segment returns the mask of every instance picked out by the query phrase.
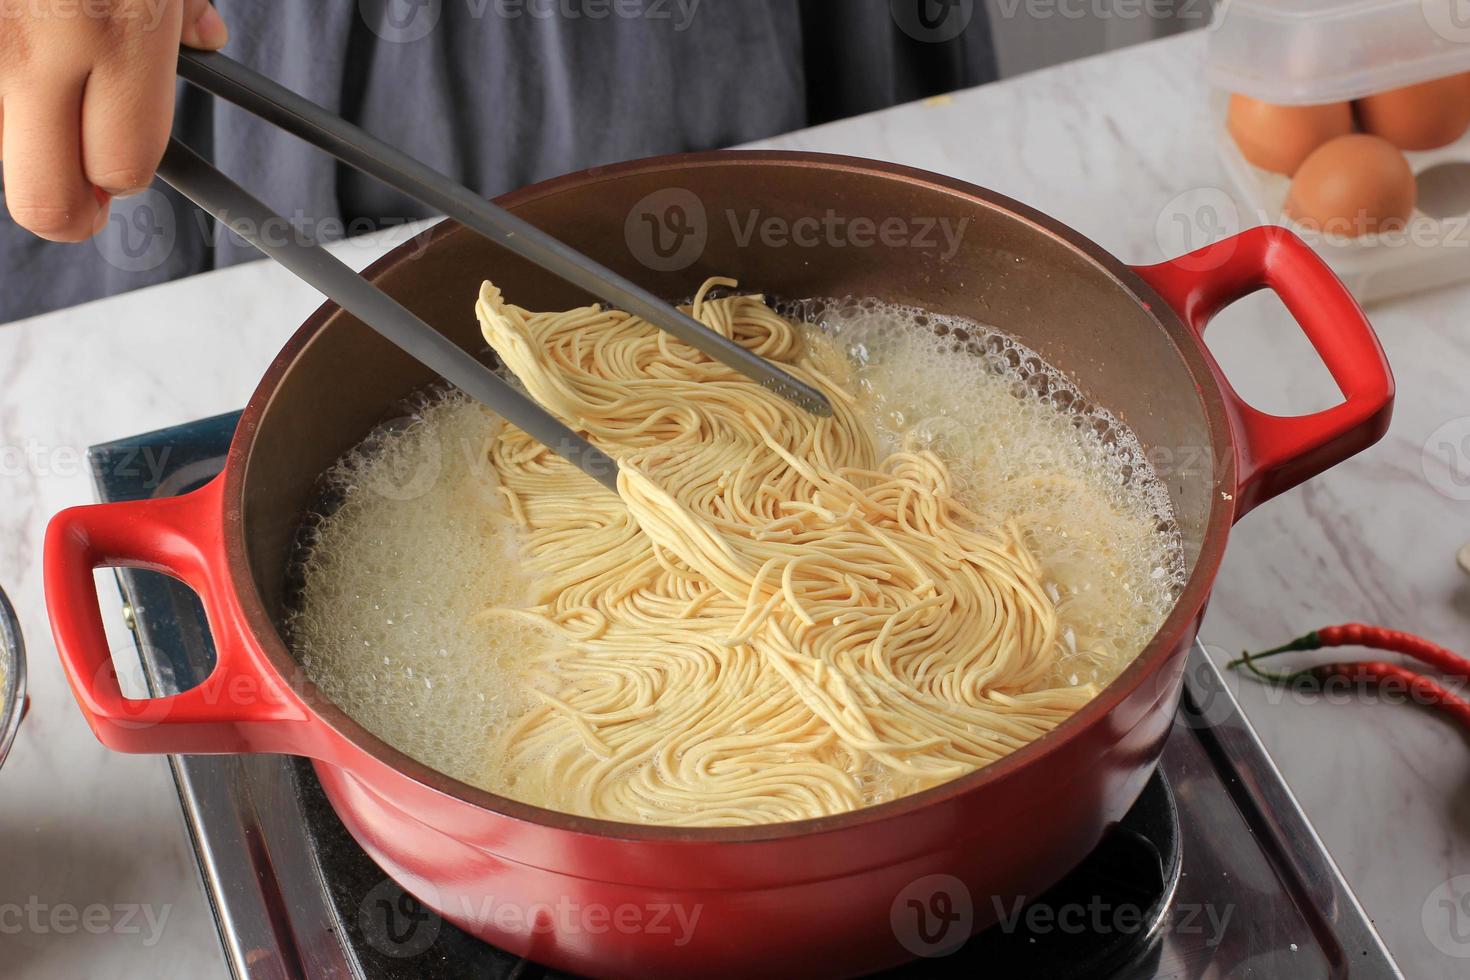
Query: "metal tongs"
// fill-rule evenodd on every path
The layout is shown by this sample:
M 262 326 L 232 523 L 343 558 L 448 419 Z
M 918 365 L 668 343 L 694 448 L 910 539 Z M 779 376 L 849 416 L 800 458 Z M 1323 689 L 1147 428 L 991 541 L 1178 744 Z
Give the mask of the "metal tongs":
M 641 318 L 811 412 L 825 417 L 832 408 L 821 392 L 686 315 L 645 290 L 452 180 L 319 106 L 221 54 L 184 49 L 180 53 L 178 74 L 191 84 L 235 104 L 425 204 L 577 286 Z M 486 366 L 319 246 L 260 234 L 284 220 L 178 140 L 172 138 L 158 170 L 159 177 L 229 228 L 425 365 L 612 490 L 616 490 L 616 463 Z

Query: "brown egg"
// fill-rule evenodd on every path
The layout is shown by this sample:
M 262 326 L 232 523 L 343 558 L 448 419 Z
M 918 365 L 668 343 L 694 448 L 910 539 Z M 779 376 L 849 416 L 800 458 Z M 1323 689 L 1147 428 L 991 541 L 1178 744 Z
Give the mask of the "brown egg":
M 1356 108 L 1359 121 L 1364 131 L 1381 137 L 1404 150 L 1428 150 L 1446 145 L 1460 138 L 1470 125 L 1470 77 L 1462 74 L 1371 95 L 1357 101 Z
M 1296 171 L 1286 203 L 1286 214 L 1310 228 L 1335 236 L 1352 237 L 1401 229 L 1414 210 L 1417 192 L 1415 177 L 1403 153 L 1387 141 L 1374 135 L 1352 134 L 1329 141 L 1313 152 Z
M 1232 94 L 1227 116 L 1227 128 L 1245 158 L 1255 166 L 1278 173 L 1292 175 L 1311 152 L 1330 139 L 1351 133 L 1353 129 L 1352 108 L 1345 102 L 1308 106 L 1286 106 L 1267 103 L 1239 94 Z

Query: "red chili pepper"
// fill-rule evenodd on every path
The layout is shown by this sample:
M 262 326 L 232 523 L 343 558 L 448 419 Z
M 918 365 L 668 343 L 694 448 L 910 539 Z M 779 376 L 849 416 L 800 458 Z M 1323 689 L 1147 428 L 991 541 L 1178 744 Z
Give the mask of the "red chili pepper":
M 1242 661 L 1259 677 L 1275 684 L 1297 685 L 1309 679 L 1324 682 L 1337 677 L 1355 683 L 1372 683 L 1379 686 L 1387 684 L 1402 686 L 1407 694 L 1417 703 L 1439 709 L 1470 731 L 1470 702 L 1460 697 L 1432 679 L 1400 665 L 1379 661 L 1324 664 L 1304 670 L 1286 674 L 1275 674 L 1262 671 L 1255 667 L 1252 655 Z
M 1413 634 L 1359 623 L 1349 623 L 1319 629 L 1280 646 L 1255 654 L 1247 654 L 1228 665 L 1232 667 L 1262 658 L 1286 652 L 1315 650 L 1330 647 L 1361 646 L 1404 654 L 1445 674 L 1470 680 L 1470 659 Z

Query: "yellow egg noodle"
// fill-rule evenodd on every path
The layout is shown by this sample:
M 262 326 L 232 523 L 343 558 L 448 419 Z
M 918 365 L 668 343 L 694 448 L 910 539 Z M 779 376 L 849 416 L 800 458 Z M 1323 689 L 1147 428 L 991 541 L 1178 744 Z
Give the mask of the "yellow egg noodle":
M 484 337 L 533 398 L 619 461 L 617 497 L 511 425 L 498 429 L 489 457 L 506 511 L 521 530 L 535 596 L 530 606 L 493 606 L 482 617 L 517 617 L 544 626 L 558 641 L 528 655 L 526 679 L 538 701 L 498 735 L 500 792 L 546 807 L 609 819 L 662 824 L 750 824 L 839 813 L 940 783 L 996 760 L 1050 730 L 1097 693 L 1089 684 L 1057 686 L 1058 614 L 1039 564 L 1016 525 L 992 526 L 961 503 L 945 461 L 910 444 L 887 456 L 844 382 L 845 360 L 815 349 L 799 328 L 754 296 L 709 297 L 710 290 L 736 282 L 711 278 L 687 309 L 695 318 L 824 391 L 835 407 L 832 418 L 816 418 L 628 313 L 594 307 L 538 314 L 507 304 L 494 284 L 484 284 L 476 307 Z

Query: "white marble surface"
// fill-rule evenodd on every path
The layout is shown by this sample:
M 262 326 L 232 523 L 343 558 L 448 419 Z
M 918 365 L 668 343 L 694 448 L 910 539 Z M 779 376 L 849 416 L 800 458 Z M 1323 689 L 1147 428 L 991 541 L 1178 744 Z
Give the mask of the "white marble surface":
M 240 408 L 289 333 L 322 301 L 319 295 L 269 263 L 258 262 L 0 327 L 0 581 L 16 605 L 28 645 L 31 708 L 0 777 L 0 976 L 42 980 L 93 978 L 196 980 L 229 977 L 165 759 L 110 753 L 93 739 L 66 685 L 49 634 L 41 586 L 41 547 L 46 520 L 60 508 L 95 500 L 83 454 L 100 441 Z M 99 591 L 116 648 L 128 643 L 112 583 L 101 578 Z M 385 250 L 384 242 L 343 242 L 333 250 L 359 269 Z M 109 909 L 98 933 L 89 932 L 74 918 L 96 904 Z M 404 239 L 402 230 L 385 235 L 388 245 Z
M 279 344 L 318 301 L 277 269 L 258 263 L 1 328 L 0 339 L 0 579 L 16 601 L 31 648 L 32 713 L 0 778 L 0 974 L 41 978 L 225 976 L 209 911 L 200 892 L 164 761 L 110 754 L 95 744 L 65 688 L 46 627 L 40 582 L 40 547 L 45 520 L 57 509 L 92 498 L 81 455 L 92 443 L 239 407 Z M 1470 581 L 1455 568 L 1454 552 L 1470 535 L 1470 507 L 1434 489 L 1423 470 L 1426 440 L 1448 422 L 1450 442 L 1470 434 L 1452 424 L 1470 415 L 1470 286 L 1379 305 L 1371 314 L 1397 372 L 1400 395 L 1393 428 L 1381 445 L 1251 515 L 1234 533 L 1202 637 L 1217 653 L 1265 645 L 1328 622 L 1363 619 L 1409 628 L 1463 647 L 1470 613 Z M 1000 190 L 1065 220 L 1130 262 L 1152 262 L 1178 252 L 1224 198 L 1225 179 L 1214 159 L 1201 72 L 1202 37 L 1163 41 L 910 107 L 771 140 L 768 145 L 884 158 L 939 171 Z M 1454 924 L 1430 894 L 1452 875 L 1470 874 L 1470 741 L 1438 717 L 1405 705 L 1280 703 L 1248 684 L 1239 695 L 1299 798 L 1409 978 L 1463 977 L 1470 963 L 1439 951 Z M 1334 391 L 1311 351 L 1272 300 L 1238 303 L 1213 329 L 1212 346 L 1241 392 L 1267 411 L 1306 412 L 1330 403 Z M 102 935 L 50 918 L 54 909 L 108 906 Z M 123 906 L 170 910 L 157 943 L 144 916 L 136 933 L 122 929 Z M 5 904 L 39 910 L 43 928 L 9 929 Z M 377 246 L 347 243 L 350 260 L 365 265 Z

